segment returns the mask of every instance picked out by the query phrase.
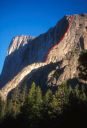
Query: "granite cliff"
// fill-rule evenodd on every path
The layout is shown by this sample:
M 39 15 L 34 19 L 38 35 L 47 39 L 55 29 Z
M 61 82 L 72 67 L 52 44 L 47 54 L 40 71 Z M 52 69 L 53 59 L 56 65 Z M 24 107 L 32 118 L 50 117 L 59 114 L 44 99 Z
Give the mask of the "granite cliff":
M 50 29 L 45 33 L 37 37 L 25 36 L 18 36 L 13 39 L 8 49 L 8 51 L 4 64 L 0 79 L 1 94 L 5 99 L 6 97 L 10 91 L 19 85 L 21 86 L 23 81 L 26 80 L 29 84 L 30 85 L 32 81 L 34 81 L 38 84 L 41 84 L 45 89 L 47 85 L 47 82 L 49 86 L 57 84 L 58 85 L 67 80 L 70 79 L 78 78 L 78 69 L 77 71 L 78 63 L 78 58 L 81 51 L 87 49 L 87 16 L 86 14 L 82 14 L 80 15 L 76 15 L 64 16 L 54 27 Z M 54 78 L 51 82 L 52 76 L 57 71 L 58 73 L 58 78 L 55 80 Z

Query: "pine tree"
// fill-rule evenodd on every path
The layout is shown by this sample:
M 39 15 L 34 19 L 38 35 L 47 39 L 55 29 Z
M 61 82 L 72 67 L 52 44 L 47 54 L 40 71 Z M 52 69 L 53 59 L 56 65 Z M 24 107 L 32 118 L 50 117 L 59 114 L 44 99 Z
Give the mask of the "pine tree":
M 30 89 L 29 90 L 27 97 L 27 98 L 24 103 L 23 107 L 21 108 L 21 112 L 23 115 L 22 116 L 26 118 L 28 120 L 27 123 L 28 121 L 28 126 L 31 127 L 37 126 L 38 123 L 41 118 L 42 104 L 43 103 L 42 96 L 42 92 L 39 86 L 35 86 L 37 85 L 33 82 Z
M 42 92 L 39 86 L 36 88 L 36 103 L 35 103 L 37 107 L 37 109 L 41 109 L 42 103 L 43 103 L 42 96 Z
M 65 83 L 61 84 L 58 88 L 58 90 L 57 90 L 55 95 L 57 99 L 57 101 L 59 105 L 60 111 L 64 105 L 67 104 L 68 104 L 69 100 L 70 90 L 68 86 L 65 84 L 67 83 L 63 84 Z
M 52 92 L 49 88 L 43 98 L 43 114 L 44 118 L 47 118 L 49 117 L 52 111 L 51 106 L 51 104 L 53 96 Z M 47 117 L 45 117 L 45 116 L 46 116 Z
M 42 92 L 39 86 L 37 87 L 36 87 L 34 95 L 35 97 L 34 96 L 34 101 L 32 105 L 31 112 L 32 117 L 33 115 L 33 119 L 36 118 L 41 118 L 41 113 L 43 100 L 42 99 Z
M 83 51 L 82 51 L 80 55 L 78 60 L 79 64 L 78 68 L 79 72 L 79 78 L 82 80 L 86 81 L 87 79 L 87 50 Z
M 7 100 L 7 111 L 8 115 L 10 115 L 14 117 L 16 116 L 16 113 L 17 115 L 20 111 L 21 102 L 20 101 L 20 93 L 19 88 L 16 88 L 13 92 L 10 99 Z
M 3 102 L 0 96 L 0 120 L 2 120 L 3 119 L 5 114 L 6 104 L 4 101 Z
M 55 118 L 59 113 L 60 112 L 59 109 L 59 104 L 57 99 L 55 95 L 55 93 L 52 98 L 52 100 L 50 104 L 51 110 L 51 118 Z
M 80 100 L 84 101 L 82 102 L 87 102 L 87 100 L 86 91 L 84 86 L 83 85 L 80 93 Z
M 28 102 L 32 105 L 35 103 L 36 93 L 35 95 L 36 91 L 36 86 L 34 82 L 33 82 L 30 89 L 29 90 L 27 101 Z
M 20 90 L 19 98 L 20 102 L 20 106 L 22 106 L 24 103 L 27 97 L 27 85 L 25 83 L 24 85 Z
M 48 89 L 43 99 L 43 101 L 45 105 L 45 106 L 49 107 L 50 104 L 52 100 L 53 95 L 51 90 L 49 89 Z

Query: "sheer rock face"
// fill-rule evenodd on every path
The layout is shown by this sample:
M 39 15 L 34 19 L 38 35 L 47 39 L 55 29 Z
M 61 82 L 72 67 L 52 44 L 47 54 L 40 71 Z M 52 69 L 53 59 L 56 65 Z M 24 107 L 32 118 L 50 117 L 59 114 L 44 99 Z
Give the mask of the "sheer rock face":
M 47 82 L 50 78 L 50 76 L 51 72 L 55 72 L 56 68 L 60 73 L 59 76 L 57 80 L 57 84 L 61 84 L 64 81 L 78 77 L 78 70 L 77 72 L 78 60 L 79 54 L 81 50 L 87 49 L 87 17 L 86 13 L 81 15 L 65 16 L 64 18 L 57 23 L 55 27 L 52 28 L 45 33 L 35 38 L 29 36 L 25 36 L 15 37 L 12 42 L 8 50 L 8 54 L 5 60 L 4 66 L 2 71 L 1 78 L 0 86 L 4 86 L 1 91 L 1 92 L 5 98 L 10 90 L 14 89 L 17 85 L 20 85 L 25 78 L 27 78 L 29 83 L 32 80 L 38 83 L 39 84 L 40 75 L 36 75 L 39 74 L 43 77 L 41 82 L 43 83 L 43 81 Z M 60 60 L 62 62 L 59 64 Z M 52 62 L 52 67 L 50 66 L 51 64 Z M 57 65 L 55 64 L 58 63 Z M 43 72 L 45 71 L 46 73 Z
M 14 38 L 13 39 L 10 45 L 9 46 L 7 54 L 7 56 L 11 54 L 15 51 L 22 47 L 32 40 L 33 39 L 35 39 L 31 36 L 18 36 Z
M 65 36 L 61 43 L 58 45 L 52 50 L 51 51 L 48 57 L 48 60 L 50 60 L 54 62 L 56 60 L 60 60 L 58 59 L 62 60 L 62 63 L 60 68 L 64 68 L 64 71 L 63 72 L 59 77 L 57 81 L 58 84 L 60 84 L 64 81 L 68 80 L 69 79 L 73 79 L 77 77 L 78 77 L 78 69 L 77 71 L 78 64 L 78 60 L 79 54 L 82 50 L 86 50 L 87 48 L 87 15 L 74 15 L 74 18 L 71 26 L 68 32 Z
M 55 45 L 57 41 L 59 41 L 64 34 L 69 24 L 69 20 L 70 16 L 66 17 L 65 17 L 60 21 L 56 24 L 56 26 L 48 30 L 49 31 L 35 38 L 33 38 L 29 36 L 19 36 L 14 38 L 10 45 L 8 49 L 8 53 L 6 58 L 5 61 L 1 76 L 0 88 L 1 87 L 2 87 L 7 83 L 13 79 L 23 68 L 34 63 L 39 63 L 44 62 L 45 57 L 48 53 L 48 51 L 51 47 Z
M 0 87 L 4 86 L 7 82 L 11 80 L 22 68 L 24 64 L 23 65 L 23 60 L 24 52 L 26 51 L 27 47 L 28 44 L 32 42 L 30 41 L 33 40 L 33 37 L 29 36 L 18 36 L 14 38 L 13 39 L 10 45 L 9 46 L 7 53 L 6 59 L 5 60 L 3 69 L 1 74 L 0 81 L 1 79 L 0 83 Z

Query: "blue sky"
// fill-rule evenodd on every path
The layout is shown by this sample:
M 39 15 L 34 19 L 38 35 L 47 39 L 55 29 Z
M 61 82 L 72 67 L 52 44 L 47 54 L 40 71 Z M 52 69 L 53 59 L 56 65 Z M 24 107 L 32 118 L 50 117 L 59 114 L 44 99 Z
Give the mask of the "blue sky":
M 1 72 L 3 64 L 6 54 L 7 49 L 10 42 L 14 36 L 21 35 L 28 35 L 37 36 L 41 33 L 42 33 L 46 32 L 49 28 L 55 25 L 57 21 L 61 18 L 66 14 L 72 14 L 83 13 L 87 13 L 87 0 L 0 0 L 0 72 Z

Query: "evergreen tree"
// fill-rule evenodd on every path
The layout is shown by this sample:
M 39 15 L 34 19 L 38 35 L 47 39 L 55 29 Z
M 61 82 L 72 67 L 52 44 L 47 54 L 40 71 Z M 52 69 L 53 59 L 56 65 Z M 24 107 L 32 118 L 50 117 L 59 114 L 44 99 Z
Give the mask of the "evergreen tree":
M 57 90 L 55 94 L 55 95 L 57 99 L 57 101 L 59 105 L 59 110 L 61 111 L 64 105 L 68 104 L 69 101 L 70 89 L 66 84 L 66 82 L 64 85 L 64 83 L 60 85 Z
M 26 124 L 30 127 L 32 127 L 38 124 L 39 119 L 41 118 L 42 104 L 43 103 L 42 96 L 42 92 L 39 86 L 37 87 L 34 82 L 33 82 L 30 89 L 29 88 L 29 92 L 27 96 L 27 99 L 26 99 L 24 104 L 22 108 L 21 107 L 21 112 L 22 112 L 24 117 L 28 120 L 28 124 Z
M 39 86 L 36 88 L 36 95 L 35 99 L 36 103 L 35 104 L 37 111 L 39 111 L 41 109 L 43 101 L 42 96 L 42 92 Z
M 36 94 L 36 86 L 34 82 L 33 82 L 30 89 L 29 90 L 28 97 L 27 98 L 27 102 L 31 104 L 32 106 L 35 102 Z
M 13 128 L 17 127 L 20 128 L 38 128 L 43 127 L 47 128 L 51 126 L 51 128 L 55 128 L 64 126 L 65 127 L 70 122 L 71 124 L 73 119 L 73 124 L 78 124 L 76 121 L 78 121 L 77 119 L 79 119 L 79 123 L 82 121 L 87 120 L 86 118 L 84 118 L 84 115 L 87 115 L 87 99 L 86 92 L 84 86 L 76 86 L 75 88 L 69 87 L 68 87 L 66 83 L 59 86 L 58 85 L 58 90 L 55 91 L 57 92 L 52 93 L 52 92 L 49 88 L 47 91 L 43 96 L 42 93 L 42 92 L 40 87 L 35 85 L 35 83 L 32 83 L 32 84 L 27 95 L 26 94 L 26 89 L 24 89 L 19 91 L 19 89 L 14 91 L 14 92 L 11 98 L 5 102 L 3 102 L 0 98 L 0 128 L 8 128 L 6 127 Z M 7 107 L 6 105 L 7 102 Z M 67 121 L 66 119 L 67 116 Z M 23 101 L 22 99 L 23 97 Z M 7 108 L 9 109 L 6 109 Z M 14 110 L 15 109 L 17 110 Z
M 83 50 L 85 51 L 82 51 L 80 55 L 78 60 L 79 62 L 78 71 L 79 69 L 79 78 L 85 81 L 87 80 L 87 50 Z
M 27 94 L 26 100 L 25 100 L 23 107 L 21 107 L 21 111 L 24 114 L 24 117 L 26 117 L 27 119 L 30 119 L 30 118 L 32 119 L 32 114 L 31 113 L 32 113 L 33 108 L 32 108 L 34 105 L 35 104 L 36 94 L 35 93 L 36 93 L 36 86 L 34 82 L 32 83 L 31 88 L 29 90 L 28 94 Z M 31 116 L 30 116 L 31 115 Z
M 87 102 L 87 98 L 86 91 L 84 86 L 82 86 L 81 93 L 80 94 L 80 98 L 83 102 Z
M 50 114 L 51 118 L 55 118 L 59 113 L 60 112 L 59 109 L 59 105 L 58 100 L 55 94 L 54 94 L 52 98 L 52 100 L 50 104 L 51 110 L 51 116 Z
M 2 120 L 3 119 L 5 115 L 6 103 L 3 101 L 2 100 L 0 96 L 0 120 Z
M 17 113 L 18 114 L 20 112 L 20 108 L 21 104 L 20 99 L 20 92 L 19 88 L 16 88 L 13 92 L 10 99 L 8 97 L 7 104 L 7 114 L 15 117 Z
M 22 106 L 24 103 L 27 97 L 27 85 L 25 83 L 24 85 L 20 90 L 19 98 L 20 102 L 20 106 Z
M 52 110 L 51 109 L 51 104 L 53 96 L 52 92 L 49 88 L 43 98 L 43 114 L 44 118 L 47 118 L 50 116 Z M 45 117 L 45 116 L 46 116 L 47 117 Z
M 47 106 L 47 108 L 50 107 L 50 104 L 52 100 L 53 96 L 52 92 L 49 88 L 44 96 L 43 101 L 43 102 L 46 108 Z

